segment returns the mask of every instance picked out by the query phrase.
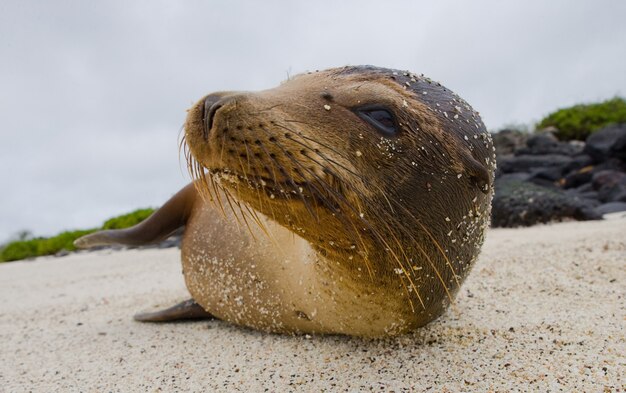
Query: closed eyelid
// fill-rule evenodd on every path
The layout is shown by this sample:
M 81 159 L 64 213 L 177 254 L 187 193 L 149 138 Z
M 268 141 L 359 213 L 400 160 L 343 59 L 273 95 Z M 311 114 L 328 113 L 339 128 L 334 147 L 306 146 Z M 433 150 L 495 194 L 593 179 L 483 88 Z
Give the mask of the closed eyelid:
M 358 108 L 353 111 L 360 117 L 360 118 L 372 126 L 380 133 L 386 136 L 394 136 L 397 132 L 397 123 L 393 112 L 383 106 L 371 105 L 367 106 Z

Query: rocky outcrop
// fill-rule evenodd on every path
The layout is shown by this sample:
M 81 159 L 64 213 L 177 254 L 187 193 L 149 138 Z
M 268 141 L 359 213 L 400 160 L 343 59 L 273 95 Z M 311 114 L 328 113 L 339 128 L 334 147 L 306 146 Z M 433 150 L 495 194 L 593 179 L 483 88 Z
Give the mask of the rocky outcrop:
M 594 209 L 598 204 L 588 199 L 577 196 L 571 196 L 560 189 L 543 187 L 526 181 L 522 181 L 504 176 L 496 180 L 496 196 L 493 201 L 492 212 L 492 227 L 506 227 L 529 226 L 539 223 L 545 223 L 566 218 L 573 218 L 579 220 L 587 220 L 600 219 L 601 215 Z
M 626 161 L 626 124 L 619 124 L 606 127 L 599 131 L 590 135 L 586 142 L 584 152 L 593 158 L 595 162 L 601 163 L 607 159 L 614 158 L 622 161 Z
M 497 154 L 505 155 L 512 154 L 517 150 L 522 147 L 526 145 L 526 141 L 528 138 L 528 134 L 524 132 L 516 130 L 504 129 L 492 135 L 493 142 L 496 149 Z
M 498 227 L 526 226 L 566 219 L 587 220 L 601 218 L 603 214 L 626 210 L 626 123 L 606 127 L 594 133 L 584 142 L 577 141 L 569 142 L 559 141 L 551 132 L 541 133 L 527 137 L 524 144 L 520 146 L 513 143 L 524 139 L 506 130 L 506 134 L 500 138 L 502 151 L 496 143 L 496 149 L 498 164 L 492 213 L 492 225 Z M 498 140 L 497 133 L 493 140 Z

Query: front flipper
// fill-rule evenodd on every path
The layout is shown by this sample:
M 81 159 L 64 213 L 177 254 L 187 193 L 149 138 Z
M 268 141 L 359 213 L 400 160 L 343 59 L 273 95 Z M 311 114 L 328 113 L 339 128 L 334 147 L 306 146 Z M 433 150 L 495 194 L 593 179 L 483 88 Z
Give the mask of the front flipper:
M 193 299 L 189 299 L 169 308 L 155 312 L 139 313 L 134 316 L 134 320 L 142 322 L 171 322 L 187 320 L 210 319 L 216 318 L 211 314 L 207 312 L 197 303 Z
M 154 243 L 164 240 L 181 227 L 185 225 L 190 215 L 197 196 L 197 192 L 192 182 L 176 194 L 161 207 L 145 220 L 134 226 L 126 229 L 114 230 L 106 230 L 97 232 L 78 238 L 73 244 L 78 248 L 87 248 L 98 246 L 118 244 L 134 246 Z

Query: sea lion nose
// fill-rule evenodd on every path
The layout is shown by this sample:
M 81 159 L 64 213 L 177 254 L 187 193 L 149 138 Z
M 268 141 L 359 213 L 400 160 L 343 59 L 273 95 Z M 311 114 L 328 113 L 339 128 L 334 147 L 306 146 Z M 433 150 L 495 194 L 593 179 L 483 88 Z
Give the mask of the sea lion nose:
M 208 135 L 212 127 L 215 114 L 223 105 L 220 101 L 223 97 L 216 95 L 208 95 L 204 101 L 204 133 L 205 139 L 208 138 Z

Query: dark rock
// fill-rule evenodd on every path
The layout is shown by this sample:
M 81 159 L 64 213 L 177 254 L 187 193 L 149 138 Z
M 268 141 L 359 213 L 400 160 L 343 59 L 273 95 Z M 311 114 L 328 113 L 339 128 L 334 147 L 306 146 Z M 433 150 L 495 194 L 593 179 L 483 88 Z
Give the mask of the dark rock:
M 609 153 L 611 157 L 616 158 L 623 161 L 626 161 L 626 138 L 622 135 L 613 145 L 611 148 Z M 626 128 L 626 125 L 622 124 L 622 128 Z
M 573 162 L 573 158 L 568 156 L 551 154 L 549 155 L 522 155 L 510 157 L 502 157 L 498 162 L 498 169 L 503 173 L 530 172 L 534 169 L 558 167 L 563 170 Z
M 598 214 L 602 215 L 619 212 L 626 211 L 626 202 L 608 202 L 610 203 L 606 203 L 599 206 L 594 209 Z
M 626 172 L 626 161 L 623 161 L 617 158 L 612 158 L 612 157 L 607 159 L 603 162 L 595 166 L 595 170 L 596 172 L 602 170 L 613 170 L 622 172 Z
M 588 192 L 594 192 L 592 184 L 589 182 L 588 182 L 574 189 L 576 192 L 580 194 Z
M 553 133 L 549 132 L 543 132 L 532 135 L 527 141 L 526 144 L 528 148 L 535 149 L 548 149 L 557 145 L 559 141 Z M 539 153 L 542 154 L 549 154 L 547 153 Z
M 591 182 L 594 175 L 599 172 L 607 170 L 621 172 L 626 172 L 626 163 L 616 158 L 610 158 L 596 165 L 590 165 L 582 167 L 574 171 L 569 172 L 566 170 L 565 175 L 561 183 L 563 188 L 575 188 L 585 183 Z
M 584 184 L 591 182 L 593 176 L 594 166 L 586 166 L 570 173 L 564 177 L 561 185 L 565 189 L 576 188 Z
M 532 136 L 527 140 L 527 146 L 519 149 L 515 151 L 515 155 L 541 155 L 552 154 L 573 156 L 582 153 L 583 149 L 583 146 L 573 143 L 561 142 L 551 133 L 540 133 Z
M 527 133 L 520 131 L 508 129 L 504 129 L 500 131 L 492 134 L 493 142 L 498 156 L 504 155 L 508 155 L 513 154 L 517 150 L 525 146 L 528 135 Z
M 626 186 L 623 182 L 622 184 L 606 193 L 599 192 L 599 200 L 607 202 L 626 202 Z
M 508 130 L 501 135 L 501 145 L 496 176 L 492 215 L 492 226 L 525 226 L 570 218 L 579 220 L 598 219 L 607 212 L 624 208 L 621 204 L 626 202 L 626 124 L 607 127 L 591 135 L 585 143 L 562 142 L 549 133 L 542 133 L 526 138 L 526 146 L 515 148 L 522 140 L 521 135 Z M 502 156 L 503 152 L 510 154 L 511 150 L 515 155 Z
M 558 139 L 554 135 L 550 133 L 542 133 L 540 134 L 536 134 L 529 137 L 526 143 L 526 146 L 520 148 L 515 151 L 515 155 L 525 155 L 529 154 L 533 155 L 542 154 L 552 154 L 552 150 L 556 148 L 559 143 Z
M 531 177 L 531 173 L 521 172 L 517 172 L 519 173 L 515 173 L 503 174 L 498 178 L 503 181 L 508 180 L 526 181 Z
M 626 177 L 626 173 L 618 171 L 612 170 L 604 170 L 594 173 L 592 178 L 592 182 L 594 189 L 598 190 L 603 187 L 608 186 L 613 186 L 622 182 Z
M 593 160 L 589 155 L 585 154 L 578 154 L 573 156 L 572 155 L 572 160 L 564 169 L 566 173 L 568 173 L 579 170 L 585 167 L 593 165 Z
M 554 181 L 539 177 L 533 176 L 531 176 L 528 181 L 530 183 L 538 185 L 543 187 L 550 188 L 558 188 L 558 186 Z
M 593 187 L 598 193 L 598 197 L 603 202 L 626 202 L 626 173 L 612 170 L 605 170 L 597 172 L 593 175 L 592 182 Z
M 602 162 L 609 158 L 616 158 L 623 161 L 626 161 L 626 124 L 618 124 L 605 127 L 593 133 L 587 138 L 584 152 L 592 157 L 595 162 Z
M 65 249 L 62 249 L 53 255 L 55 255 L 55 257 L 61 257 L 66 256 L 70 254 L 70 251 L 69 251 Z
M 546 168 L 539 168 L 532 170 L 530 179 L 540 179 L 549 181 L 553 183 L 561 179 L 563 174 L 563 168 L 557 167 L 548 167 Z
M 594 203 L 577 196 L 570 195 L 559 189 L 551 189 L 534 184 L 511 179 L 499 178 L 495 184 L 495 193 L 492 210 L 492 226 L 500 227 L 530 226 L 539 223 L 546 223 L 552 221 L 559 221 L 565 218 L 570 218 L 581 220 L 601 219 L 601 217 L 594 209 Z
M 602 204 L 598 199 L 598 195 L 596 191 L 581 192 L 577 192 L 571 189 L 569 190 L 565 190 L 564 192 L 571 197 L 582 202 L 586 207 L 590 208 L 594 208 Z
M 577 196 L 583 199 L 588 200 L 595 206 L 600 205 L 598 192 L 594 191 L 589 191 L 587 192 L 571 194 L 574 196 Z

